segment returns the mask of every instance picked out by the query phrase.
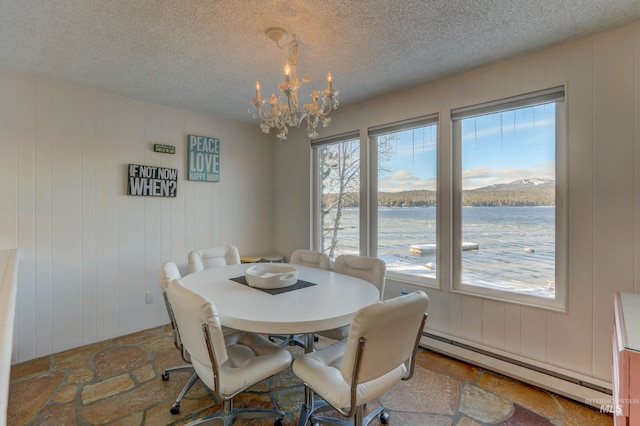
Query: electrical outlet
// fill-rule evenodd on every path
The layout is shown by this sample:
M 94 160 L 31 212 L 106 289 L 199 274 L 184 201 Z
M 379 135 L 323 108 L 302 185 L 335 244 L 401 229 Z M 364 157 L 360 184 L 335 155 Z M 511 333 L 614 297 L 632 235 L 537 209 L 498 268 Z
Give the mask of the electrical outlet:
M 153 292 L 146 292 L 145 297 L 145 302 L 146 304 L 150 304 L 154 302 Z

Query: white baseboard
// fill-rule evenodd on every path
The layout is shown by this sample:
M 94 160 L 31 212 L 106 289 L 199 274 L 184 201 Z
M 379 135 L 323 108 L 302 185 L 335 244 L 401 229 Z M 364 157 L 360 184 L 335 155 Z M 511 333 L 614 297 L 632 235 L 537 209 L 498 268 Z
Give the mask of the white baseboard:
M 606 382 L 573 372 L 520 357 L 472 342 L 457 338 L 434 333 L 430 331 L 421 338 L 421 346 L 434 351 L 501 374 L 555 393 L 579 402 L 598 408 L 604 405 L 613 405 L 613 398 L 611 394 L 611 383 Z

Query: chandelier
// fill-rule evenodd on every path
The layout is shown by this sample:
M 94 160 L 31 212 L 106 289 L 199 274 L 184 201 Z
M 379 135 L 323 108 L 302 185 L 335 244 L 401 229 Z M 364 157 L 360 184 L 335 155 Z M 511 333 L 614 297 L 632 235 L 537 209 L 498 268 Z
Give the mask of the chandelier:
M 305 74 L 301 81 L 298 80 L 297 71 L 299 39 L 295 34 L 288 44 L 291 49 L 291 54 L 284 68 L 285 81 L 279 84 L 279 96 L 272 94 L 270 98 L 261 98 L 260 82 L 256 81 L 256 98 L 250 102 L 256 109 L 249 111 L 254 118 L 259 118 L 261 131 L 268 134 L 271 128 L 275 128 L 278 132 L 277 137 L 282 140 L 287 139 L 289 127 L 298 127 L 306 120 L 306 130 L 310 139 L 318 136 L 316 129 L 321 122 L 323 127 L 327 127 L 331 120 L 329 116 L 330 112 L 339 106 L 338 97 L 339 91 L 332 88 L 332 73 L 327 73 L 327 87 L 323 90 L 312 90 L 310 95 L 312 102 L 299 106 L 298 93 L 301 86 L 312 82 L 310 74 Z M 280 28 L 271 28 L 266 31 L 267 36 L 273 40 L 281 49 L 280 42 L 287 37 L 287 32 Z

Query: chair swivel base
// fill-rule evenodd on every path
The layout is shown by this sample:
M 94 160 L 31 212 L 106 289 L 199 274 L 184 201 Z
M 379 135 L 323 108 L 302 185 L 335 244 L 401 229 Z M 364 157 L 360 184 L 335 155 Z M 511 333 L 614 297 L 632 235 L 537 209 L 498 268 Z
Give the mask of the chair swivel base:
M 379 416 L 380 423 L 383 425 L 389 424 L 390 417 L 382 406 L 370 412 L 367 416 L 363 417 L 363 407 L 358 407 L 353 418 L 351 419 L 318 416 L 317 414 L 335 409 L 325 401 L 318 401 L 314 400 L 313 391 L 305 387 L 307 401 L 302 406 L 301 412 L 299 417 L 298 426 L 305 426 L 308 424 L 314 425 L 319 424 L 327 425 L 350 426 L 363 426 L 367 425 L 375 418 Z M 310 405 L 311 409 L 308 408 Z
M 304 349 L 306 348 L 305 342 L 297 335 L 270 335 L 269 340 L 273 342 L 276 341 L 273 339 L 279 339 L 283 340 L 279 345 L 284 348 L 288 346 L 298 346 Z
M 273 339 L 280 339 L 284 340 L 279 345 L 284 348 L 288 346 L 292 346 L 296 345 L 306 350 L 306 342 L 302 339 L 306 339 L 306 335 L 269 335 L 269 339 L 272 343 L 276 341 Z M 314 334 L 313 339 L 314 342 L 319 342 L 319 337 Z
M 169 380 L 171 372 L 192 372 L 192 374 L 188 381 L 185 385 L 176 399 L 175 403 L 170 407 L 170 413 L 175 415 L 180 413 L 181 401 L 186 394 L 196 382 L 199 378 L 192 365 L 183 365 L 183 366 L 168 368 L 163 372 L 161 376 L 163 381 Z
M 232 426 L 235 419 L 253 419 L 269 417 L 275 418 L 274 422 L 274 426 L 284 426 L 284 421 L 285 413 L 277 410 L 255 409 L 234 409 L 231 400 L 224 400 L 224 407 L 222 412 L 215 413 L 197 420 L 190 422 L 185 426 L 193 426 L 205 423 L 209 423 L 213 420 L 221 420 L 224 426 Z

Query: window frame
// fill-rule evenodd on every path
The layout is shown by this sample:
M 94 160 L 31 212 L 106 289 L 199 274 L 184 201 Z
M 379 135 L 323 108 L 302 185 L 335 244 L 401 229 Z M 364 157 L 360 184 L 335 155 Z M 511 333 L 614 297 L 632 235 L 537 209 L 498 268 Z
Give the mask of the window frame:
M 370 226 L 368 230 L 370 237 L 369 249 L 372 256 L 378 257 L 378 252 L 378 160 L 377 137 L 391 133 L 405 131 L 427 126 L 436 125 L 435 135 L 436 143 L 436 168 L 435 172 L 436 180 L 436 256 L 436 265 L 440 256 L 439 240 L 441 235 L 440 230 L 440 178 L 439 174 L 440 124 L 440 116 L 438 112 L 401 121 L 370 127 L 367 132 L 367 139 L 369 147 L 370 160 L 369 187 L 369 204 Z M 435 278 L 418 276 L 387 270 L 386 275 L 391 280 L 413 284 L 431 288 L 440 289 L 441 273 L 437 268 Z
M 360 134 L 360 131 L 356 130 L 324 138 L 311 140 L 311 168 L 312 174 L 311 183 L 312 187 L 311 194 L 312 199 L 311 204 L 311 221 L 312 225 L 311 234 L 311 247 L 315 250 L 322 251 L 322 221 L 320 196 L 322 193 L 322 183 L 319 177 L 319 149 L 324 146 L 336 144 L 355 140 L 359 141 L 360 156 L 359 163 L 360 168 L 359 231 L 359 250 L 361 255 L 363 255 L 363 247 L 367 247 L 363 243 L 367 237 L 363 231 L 363 223 L 366 219 L 366 207 L 365 196 L 367 191 L 363 191 L 363 185 L 366 185 L 366 180 L 363 176 L 366 171 L 363 168 L 363 156 L 367 154 L 363 152 L 363 146 Z
M 452 172 L 450 177 L 452 186 L 451 245 L 451 277 L 450 292 L 463 294 L 539 308 L 565 313 L 567 312 L 567 272 L 568 238 L 567 174 L 568 170 L 567 159 L 567 116 L 566 87 L 565 85 L 503 99 L 451 110 L 451 129 Z M 462 271 L 462 253 L 461 249 L 462 235 L 462 155 L 461 122 L 464 119 L 492 113 L 548 103 L 555 101 L 555 170 L 556 178 L 555 201 L 555 295 L 553 299 L 519 293 L 488 288 L 463 283 L 461 279 Z

